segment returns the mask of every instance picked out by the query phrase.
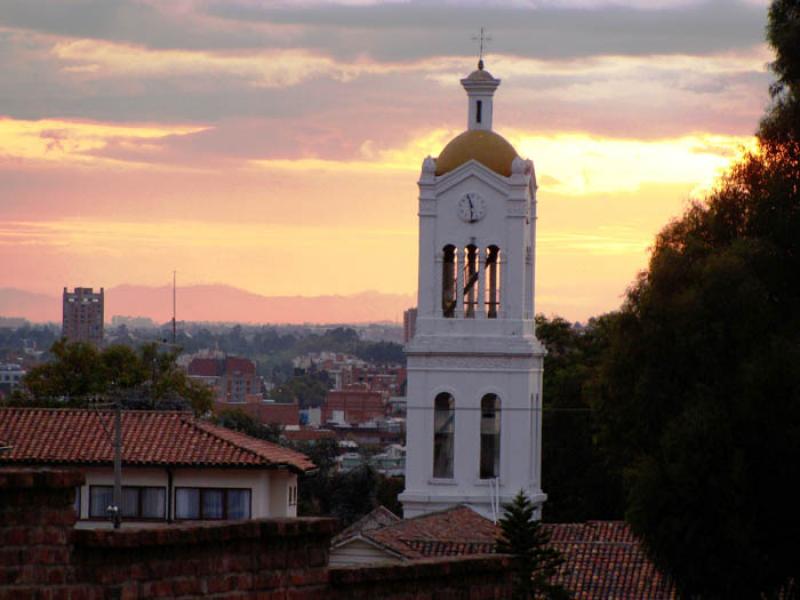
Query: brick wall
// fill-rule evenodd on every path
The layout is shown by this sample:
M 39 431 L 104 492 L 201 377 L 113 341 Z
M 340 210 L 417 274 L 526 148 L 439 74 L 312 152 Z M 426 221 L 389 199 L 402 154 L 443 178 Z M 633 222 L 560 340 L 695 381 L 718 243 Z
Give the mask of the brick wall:
M 75 487 L 83 482 L 83 475 L 69 470 L 0 469 L 0 600 L 32 598 L 74 600 L 160 598 L 258 598 L 287 600 L 402 599 L 485 599 L 510 597 L 507 557 L 496 556 L 428 560 L 402 565 L 328 569 L 328 550 L 336 522 L 330 519 L 269 519 L 211 525 L 172 525 L 156 529 L 126 530 L 75 530 L 72 504 Z
M 96 597 L 85 594 L 84 586 L 76 585 L 75 571 L 72 560 L 71 532 L 76 519 L 73 503 L 75 487 L 83 482 L 82 474 L 70 471 L 0 470 L 0 600 L 12 599 L 47 598 L 74 599 Z

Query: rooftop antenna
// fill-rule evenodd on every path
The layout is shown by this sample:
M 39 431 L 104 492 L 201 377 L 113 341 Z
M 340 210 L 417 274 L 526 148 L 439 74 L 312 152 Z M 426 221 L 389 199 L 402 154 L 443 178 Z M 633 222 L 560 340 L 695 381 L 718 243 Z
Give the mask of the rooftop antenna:
M 176 343 L 176 272 L 174 269 L 173 274 L 173 305 L 172 328 L 172 344 L 175 345 Z
M 473 35 L 471 39 L 479 42 L 479 54 L 478 69 L 483 71 L 484 67 L 484 63 L 483 58 L 486 46 L 488 46 L 488 43 L 492 41 L 492 38 L 485 32 L 485 28 L 482 26 L 480 29 L 480 35 Z

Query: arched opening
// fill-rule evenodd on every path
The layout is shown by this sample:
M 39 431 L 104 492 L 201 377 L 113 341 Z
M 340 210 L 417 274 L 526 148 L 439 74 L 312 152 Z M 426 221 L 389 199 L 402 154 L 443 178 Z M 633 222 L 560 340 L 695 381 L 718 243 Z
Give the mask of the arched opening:
M 486 305 L 488 318 L 497 318 L 500 310 L 500 291 L 501 287 L 500 250 L 497 246 L 493 245 L 487 248 L 486 261 L 487 280 L 485 305 Z
M 478 248 L 472 244 L 466 247 L 466 259 L 464 267 L 464 316 L 467 318 L 475 318 L 478 301 L 478 283 L 479 279 L 478 264 Z
M 456 305 L 456 293 L 457 286 L 456 277 L 457 273 L 456 268 L 456 258 L 455 247 L 452 245 L 446 245 L 443 250 L 442 281 L 442 313 L 445 318 L 450 318 L 454 317 Z
M 501 430 L 500 409 L 500 400 L 496 394 L 486 394 L 481 400 L 480 448 L 480 479 L 491 479 L 499 477 L 500 473 L 500 434 Z
M 434 478 L 453 478 L 454 470 L 454 398 L 450 393 L 442 392 L 436 396 L 434 408 L 434 440 L 433 473 Z

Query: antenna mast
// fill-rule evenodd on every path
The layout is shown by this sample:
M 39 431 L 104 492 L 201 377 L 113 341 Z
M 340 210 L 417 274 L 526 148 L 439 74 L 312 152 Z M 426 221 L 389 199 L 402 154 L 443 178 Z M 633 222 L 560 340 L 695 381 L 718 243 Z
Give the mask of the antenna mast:
M 173 305 L 172 328 L 172 344 L 175 345 L 176 343 L 176 272 L 174 269 L 173 274 Z

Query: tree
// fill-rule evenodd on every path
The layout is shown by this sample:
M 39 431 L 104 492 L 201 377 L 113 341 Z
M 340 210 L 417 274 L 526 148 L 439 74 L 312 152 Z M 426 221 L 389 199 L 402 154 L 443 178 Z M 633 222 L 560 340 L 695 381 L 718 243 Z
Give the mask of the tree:
M 53 360 L 30 370 L 23 380 L 24 391 L 19 401 L 27 404 L 81 406 L 100 396 L 115 396 L 121 398 L 126 408 L 158 409 L 174 409 L 190 407 L 198 415 L 209 411 L 213 402 L 213 392 L 204 384 L 191 380 L 177 364 L 177 352 L 162 352 L 156 344 L 143 345 L 138 351 L 124 345 L 113 345 L 101 350 L 88 343 L 70 343 L 63 339 L 54 343 L 51 349 Z
M 535 518 L 535 507 L 525 493 L 521 490 L 506 507 L 503 516 L 499 522 L 501 533 L 496 549 L 498 553 L 508 554 L 514 556 L 514 583 L 513 600 L 527 600 L 535 598 L 542 598 L 550 600 L 558 600 L 570 598 L 569 592 L 561 586 L 552 582 L 560 566 L 564 561 L 559 552 L 549 545 L 549 534 L 543 529 L 541 521 Z
M 548 350 L 544 362 L 543 398 L 544 402 L 542 445 L 543 487 L 548 493 L 548 502 L 542 516 L 548 522 L 569 522 L 593 519 L 620 519 L 624 511 L 621 477 L 611 472 L 595 439 L 597 430 L 596 415 L 591 407 L 590 396 L 596 376 L 597 366 L 608 344 L 608 330 L 614 315 L 607 315 L 590 321 L 586 326 L 578 327 L 558 317 L 550 318 L 536 315 L 536 334 Z
M 244 433 L 252 437 L 272 442 L 277 444 L 281 443 L 281 438 L 283 431 L 283 427 L 278 424 L 269 424 L 265 425 L 260 423 L 255 419 L 240 409 L 227 409 L 221 411 L 215 416 L 214 421 L 219 425 L 237 431 Z
M 796 540 L 800 538 L 800 517 L 788 486 L 800 478 L 800 274 L 800 149 L 796 122 L 785 117 L 796 109 L 800 2 L 779 0 L 770 9 L 770 41 L 776 45 L 780 96 L 761 126 L 758 149 L 735 165 L 703 203 L 696 203 L 658 235 L 648 267 L 630 289 L 618 319 L 614 322 L 608 354 L 604 357 L 595 405 L 601 420 L 600 441 L 610 460 L 626 478 L 628 519 L 657 564 L 674 578 L 684 596 L 755 598 L 776 596 L 792 581 L 800 581 L 800 564 L 796 559 Z

